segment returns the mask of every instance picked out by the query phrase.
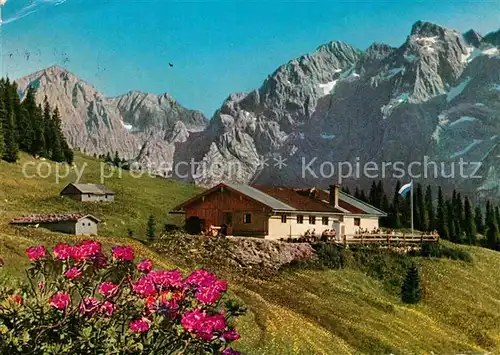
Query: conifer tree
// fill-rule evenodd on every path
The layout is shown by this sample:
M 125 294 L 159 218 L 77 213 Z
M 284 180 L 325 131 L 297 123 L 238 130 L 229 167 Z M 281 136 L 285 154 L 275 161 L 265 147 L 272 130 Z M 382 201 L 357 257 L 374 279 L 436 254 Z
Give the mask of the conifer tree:
M 109 152 L 108 151 L 105 158 L 105 162 L 108 163 L 112 163 L 113 161 Z
M 51 117 L 51 123 L 50 125 L 52 130 L 51 134 L 53 138 L 52 146 L 51 159 L 57 162 L 62 162 L 66 160 L 63 147 L 63 142 L 65 139 L 61 130 L 61 121 L 59 111 L 57 107 L 56 106 Z
M 368 202 L 368 200 L 365 194 L 364 190 L 361 190 L 359 199 L 364 202 Z
M 457 242 L 457 237 L 455 228 L 456 226 L 454 219 L 454 210 L 452 202 L 452 199 L 450 199 L 446 201 L 446 218 L 448 229 L 449 240 L 454 241 L 452 242 Z
M 416 228 L 419 230 L 424 231 L 428 230 L 428 216 L 426 211 L 423 193 L 421 184 L 417 184 L 416 192 L 414 198 L 415 214 Z
M 392 226 L 397 229 L 401 228 L 400 203 L 400 198 L 399 191 L 401 187 L 400 183 L 401 182 L 397 181 L 392 204 Z
M 114 159 L 113 160 L 113 164 L 117 167 L 119 167 L 121 162 L 121 159 L 120 159 L 118 151 L 115 151 Z
M 3 157 L 4 147 L 3 127 L 2 121 L 0 118 L 0 157 Z M 1 118 L 1 113 L 0 112 L 0 116 Z
M 382 180 L 379 180 L 376 187 L 375 192 L 375 207 L 381 209 L 384 195 L 385 195 L 383 187 Z
M 476 243 L 476 227 L 472 210 L 472 207 L 468 197 L 465 197 L 464 208 L 464 225 L 463 225 L 466 237 L 467 237 L 467 242 L 471 245 L 475 245 Z
M 376 207 L 376 205 L 377 191 L 376 193 L 377 186 L 375 182 L 376 181 L 372 181 L 372 185 L 371 185 L 368 198 L 369 198 L 368 202 L 372 205 Z
M 499 246 L 499 239 L 498 235 L 499 231 L 498 226 L 493 218 L 489 223 L 487 227 L 486 238 L 487 247 L 494 250 L 500 249 Z
M 35 156 L 46 156 L 46 149 L 45 130 L 43 116 L 43 110 L 40 104 L 35 110 L 32 117 L 33 135 L 32 147 L 31 148 L 30 153 Z
M 354 195 L 355 198 L 360 199 L 360 191 L 358 187 L 356 186 L 355 190 Z
M 475 217 L 474 217 L 476 228 L 478 233 L 482 234 L 486 233 L 485 232 L 484 222 L 481 209 L 479 206 L 476 206 L 475 211 Z
M 449 234 L 447 222 L 446 217 L 446 205 L 442 190 L 440 186 L 438 189 L 438 199 L 436 213 L 436 228 L 441 238 L 445 239 L 449 239 Z
M 435 218 L 436 220 L 432 195 L 432 189 L 430 185 L 428 185 L 426 189 L 425 196 L 425 207 L 427 214 L 428 224 L 427 222 L 428 228 L 428 230 L 433 230 L 437 229 L 436 223 Z
M 153 215 L 150 215 L 148 219 L 147 228 L 147 239 L 151 242 L 153 242 L 156 238 L 156 233 L 155 228 L 156 230 L 156 224 L 155 219 Z
M 419 273 L 417 268 L 415 265 L 411 265 L 408 269 L 402 286 L 402 291 L 401 293 L 403 302 L 409 304 L 415 304 L 419 302 L 421 298 L 421 290 Z
M 4 109 L 2 114 L 3 118 L 3 136 L 4 140 L 3 159 L 8 162 L 16 162 L 18 157 L 18 148 L 16 140 L 16 131 L 14 117 L 14 112 L 7 113 Z
M 461 243 L 462 241 L 463 228 L 464 222 L 463 203 L 460 192 L 455 195 L 455 199 L 453 203 L 454 205 L 454 219 L 456 238 L 456 242 Z

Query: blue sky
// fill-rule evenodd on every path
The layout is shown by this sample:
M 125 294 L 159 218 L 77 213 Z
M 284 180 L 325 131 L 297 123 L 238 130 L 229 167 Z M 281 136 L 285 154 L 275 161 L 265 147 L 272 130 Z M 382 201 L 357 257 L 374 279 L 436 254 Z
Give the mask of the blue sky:
M 198 109 L 210 117 L 230 93 L 251 90 L 260 86 L 263 80 L 280 65 L 331 40 L 343 40 L 363 50 L 375 41 L 398 46 L 404 41 L 415 21 L 426 20 L 462 31 L 474 28 L 484 34 L 498 28 L 500 23 L 500 1 L 446 1 L 442 0 L 422 1 L 310 1 L 306 2 L 260 1 L 92 0 L 8 0 L 2 11 L 4 20 L 12 19 L 24 7 L 35 2 L 30 11 L 37 10 L 29 15 L 2 26 L 1 67 L 3 73 L 14 79 L 57 63 L 95 86 L 107 96 L 117 96 L 133 89 L 156 93 L 168 92 L 186 107 Z

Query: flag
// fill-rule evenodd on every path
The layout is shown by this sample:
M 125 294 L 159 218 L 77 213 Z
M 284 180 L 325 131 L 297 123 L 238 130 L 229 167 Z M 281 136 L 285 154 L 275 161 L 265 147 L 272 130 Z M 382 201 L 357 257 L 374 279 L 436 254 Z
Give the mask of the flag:
M 398 193 L 404 197 L 405 197 L 408 192 L 412 187 L 412 182 L 406 184 L 401 187 Z

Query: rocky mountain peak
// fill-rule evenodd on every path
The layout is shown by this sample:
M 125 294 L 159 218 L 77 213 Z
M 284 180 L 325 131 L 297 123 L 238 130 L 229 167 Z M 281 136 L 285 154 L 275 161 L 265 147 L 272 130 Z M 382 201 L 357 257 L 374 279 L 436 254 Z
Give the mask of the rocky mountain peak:
M 463 34 L 464 39 L 468 44 L 473 46 L 477 48 L 479 47 L 483 38 L 479 33 L 472 29 L 471 29 Z
M 500 28 L 499 30 L 492 32 L 488 33 L 483 39 L 484 40 L 482 41 L 495 46 L 500 46 Z
M 417 22 L 413 24 L 411 31 L 411 36 L 419 35 L 420 36 L 424 37 L 443 36 L 446 32 L 450 30 L 436 24 L 430 22 L 422 21 L 417 21 Z

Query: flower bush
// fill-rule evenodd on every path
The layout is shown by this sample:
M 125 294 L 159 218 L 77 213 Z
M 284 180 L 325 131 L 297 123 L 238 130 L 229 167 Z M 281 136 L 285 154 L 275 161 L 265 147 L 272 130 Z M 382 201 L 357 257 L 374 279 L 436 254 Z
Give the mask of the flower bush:
M 51 254 L 44 246 L 28 248 L 26 252 L 32 266 L 26 270 L 28 282 L 17 289 L 0 286 L 0 354 L 22 353 L 43 354 L 67 353 L 79 354 L 239 354 L 228 345 L 240 337 L 233 325 L 233 319 L 245 311 L 230 301 L 224 301 L 227 283 L 208 271 L 199 269 L 184 278 L 179 270 L 154 270 L 151 260 L 142 260 L 135 265 L 133 249 L 127 246 L 112 247 L 111 257 L 107 256 L 97 241 L 85 241 L 77 245 L 60 244 L 54 247 Z

